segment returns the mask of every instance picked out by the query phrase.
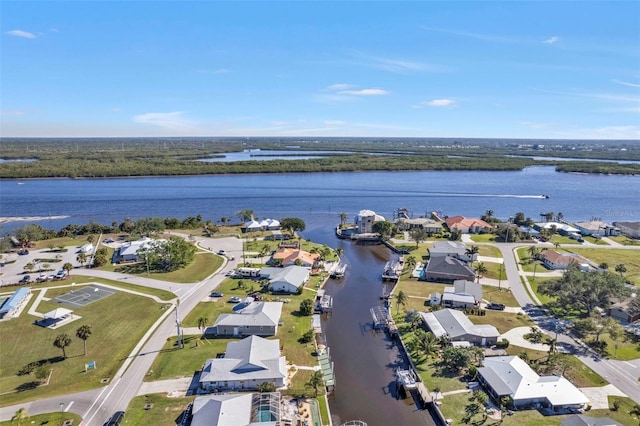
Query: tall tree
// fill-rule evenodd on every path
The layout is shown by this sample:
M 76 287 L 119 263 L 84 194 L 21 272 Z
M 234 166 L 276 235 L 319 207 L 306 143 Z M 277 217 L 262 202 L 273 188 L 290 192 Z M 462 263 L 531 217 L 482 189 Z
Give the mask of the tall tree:
M 394 224 L 388 221 L 377 221 L 372 226 L 372 231 L 379 234 L 384 239 L 386 239 L 393 235 L 395 228 Z
M 341 212 L 340 215 L 340 228 L 344 228 L 345 225 L 348 217 L 346 213 L 345 212 Z
M 305 383 L 305 387 L 310 387 L 314 389 L 314 396 L 317 397 L 318 395 L 318 390 L 321 386 L 325 385 L 324 384 L 323 374 L 321 370 L 316 370 L 312 375 L 309 380 L 309 381 Z
M 77 337 L 83 341 L 84 353 L 85 357 L 87 354 L 87 348 L 86 343 L 89 337 L 91 336 L 92 332 L 92 327 L 89 325 L 81 325 L 76 331 L 76 337 Z
M 15 421 L 17 425 L 17 426 L 21 425 L 23 421 L 29 419 L 30 416 L 27 411 L 24 407 L 17 410 L 14 415 L 11 419 L 12 422 Z
M 207 326 L 208 320 L 208 318 L 204 316 L 199 316 L 197 324 L 198 324 L 198 328 L 200 329 L 203 334 Z
M 295 233 L 303 231 L 306 229 L 306 225 L 304 221 L 299 218 L 292 217 L 290 218 L 282 218 L 280 221 L 281 229 L 290 231 L 293 234 L 297 234 Z
M 400 304 L 401 305 L 405 306 L 407 300 L 407 296 L 405 292 L 404 294 L 404 291 L 400 290 L 396 297 L 396 311 L 398 314 L 399 308 Z
M 241 210 L 236 213 L 240 218 L 242 222 L 245 222 L 249 220 L 253 217 L 254 213 L 254 211 L 250 209 L 244 209 L 242 210 Z
M 82 252 L 77 255 L 76 259 L 81 265 L 85 265 L 88 259 L 88 257 L 86 253 Z
M 424 228 L 420 227 L 414 227 L 416 228 L 411 228 L 409 231 L 409 236 L 412 240 L 416 242 L 416 247 L 418 247 L 420 243 L 426 240 L 427 238 L 427 233 Z
M 488 270 L 484 263 L 483 262 L 479 262 L 475 267 L 474 269 L 477 275 L 477 281 L 479 284 L 479 281 L 482 275 L 488 272 Z
M 477 256 L 476 256 L 479 252 L 479 247 L 474 245 L 470 246 L 472 247 L 466 249 L 465 251 L 465 255 L 469 257 L 470 261 L 473 262 Z
M 71 339 L 66 333 L 62 333 L 57 336 L 53 343 L 54 346 L 62 350 L 63 354 L 63 358 L 65 359 L 67 358 L 66 353 L 66 347 L 70 345 L 72 340 Z
M 71 271 L 73 270 L 73 266 L 71 263 L 67 262 L 64 265 L 63 263 L 62 269 L 66 271 L 69 276 L 70 276 Z

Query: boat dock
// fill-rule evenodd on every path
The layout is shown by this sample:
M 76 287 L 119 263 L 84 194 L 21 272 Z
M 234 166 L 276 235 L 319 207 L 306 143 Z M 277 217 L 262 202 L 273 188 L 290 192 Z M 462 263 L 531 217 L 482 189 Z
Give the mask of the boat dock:
M 347 266 L 346 264 L 342 264 L 338 262 L 338 263 L 334 264 L 329 271 L 329 274 L 330 278 L 336 279 L 343 278 L 346 270 Z
M 316 295 L 314 310 L 315 312 L 323 314 L 324 313 L 328 313 L 332 312 L 333 306 L 333 298 L 329 295 L 325 294 L 324 289 L 319 289 Z
M 397 260 L 387 262 L 384 268 L 382 275 L 382 281 L 398 281 L 404 267 L 404 257 L 400 256 Z

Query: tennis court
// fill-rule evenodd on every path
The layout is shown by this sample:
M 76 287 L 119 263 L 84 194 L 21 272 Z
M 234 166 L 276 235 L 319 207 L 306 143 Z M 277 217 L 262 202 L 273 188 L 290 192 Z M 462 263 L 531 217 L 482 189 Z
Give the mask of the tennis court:
M 54 302 L 69 305 L 75 307 L 82 307 L 115 293 L 116 290 L 93 284 L 71 290 L 71 291 L 52 300 Z

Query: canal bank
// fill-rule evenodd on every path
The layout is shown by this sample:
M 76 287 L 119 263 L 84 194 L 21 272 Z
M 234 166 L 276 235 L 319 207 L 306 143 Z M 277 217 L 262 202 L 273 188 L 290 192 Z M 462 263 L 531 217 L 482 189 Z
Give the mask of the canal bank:
M 306 237 L 333 247 L 340 247 L 343 251 L 342 259 L 348 266 L 343 279 L 329 280 L 325 286 L 326 293 L 332 296 L 334 301 L 332 315 L 322 320 L 322 326 L 327 343 L 330 348 L 336 380 L 336 390 L 328 397 L 333 424 L 338 425 L 351 420 L 362 420 L 370 426 L 407 425 L 436 425 L 429 411 L 421 409 L 411 397 L 403 398 L 397 391 L 395 372 L 398 368 L 407 368 L 408 362 L 398 340 L 390 338 L 385 332 L 374 330 L 370 309 L 383 303 L 380 297 L 384 288 L 388 294 L 392 284 L 382 284 L 381 272 L 391 253 L 384 245 L 362 246 L 316 230 Z

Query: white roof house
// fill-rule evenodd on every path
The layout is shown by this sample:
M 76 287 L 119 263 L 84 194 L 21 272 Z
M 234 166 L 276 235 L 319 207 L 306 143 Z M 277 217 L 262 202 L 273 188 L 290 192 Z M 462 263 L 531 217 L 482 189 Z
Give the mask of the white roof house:
M 281 226 L 279 221 L 274 219 L 265 219 L 261 221 L 257 221 L 253 219 L 248 221 L 244 224 L 246 231 L 251 232 L 249 231 L 271 230 L 275 230 L 280 229 Z
M 562 233 L 579 232 L 579 229 L 567 224 L 558 222 L 538 222 L 540 223 L 535 223 L 535 227 L 542 229 L 546 229 L 550 230 L 551 228 L 555 227 L 557 231 Z
M 123 244 L 120 248 L 119 255 L 120 261 L 138 261 L 138 253 L 141 249 L 145 249 L 151 247 L 156 244 L 161 244 L 167 241 L 164 239 L 155 239 L 144 237 L 138 240 L 129 242 Z
M 269 278 L 271 290 L 278 292 L 283 292 L 294 293 L 310 278 L 310 272 L 308 268 L 296 265 L 292 265 L 284 268 L 265 267 L 260 269 L 259 277 Z
M 478 345 L 482 345 L 495 344 L 500 334 L 494 326 L 486 324 L 474 325 L 463 312 L 456 310 L 447 308 L 433 312 L 420 312 L 424 322 L 433 334 L 438 338 L 446 335 L 453 341 L 468 341 Z
M 283 306 L 282 302 L 252 302 L 237 313 L 229 314 L 221 314 L 216 321 L 214 325 L 217 334 L 235 334 L 271 336 L 276 334 Z
M 355 218 L 355 222 L 357 233 L 361 234 L 366 233 L 372 233 L 372 227 L 375 222 L 385 221 L 384 217 L 370 210 L 361 210 Z
M 241 340 L 228 343 L 224 358 L 207 359 L 200 377 L 201 388 L 206 390 L 223 389 L 257 389 L 260 384 L 266 382 L 272 383 L 279 388 L 287 385 L 287 369 L 285 357 L 280 355 L 280 343 L 279 339 L 269 340 L 256 336 L 250 336 Z
M 510 396 L 515 406 L 540 406 L 550 408 L 557 411 L 572 408 L 579 408 L 585 406 L 589 401 L 583 393 L 564 377 L 558 376 L 539 376 L 527 363 L 517 356 L 486 357 L 483 367 L 478 368 L 481 381 L 492 395 L 497 398 L 504 396 Z
M 92 243 L 86 243 L 79 248 L 79 252 L 87 254 L 93 253 L 94 247 Z
M 192 410 L 191 426 L 276 426 L 280 424 L 280 395 L 277 391 L 272 393 L 243 393 L 199 396 L 194 399 Z

